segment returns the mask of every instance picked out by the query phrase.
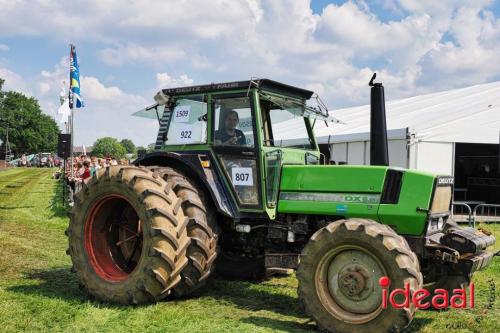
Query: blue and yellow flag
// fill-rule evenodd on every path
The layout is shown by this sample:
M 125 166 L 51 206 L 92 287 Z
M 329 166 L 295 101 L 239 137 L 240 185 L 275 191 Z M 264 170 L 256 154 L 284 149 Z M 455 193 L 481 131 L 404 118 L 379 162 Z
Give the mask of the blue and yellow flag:
M 74 104 L 73 107 L 79 108 L 84 107 L 83 99 L 81 95 L 80 88 L 80 78 L 78 61 L 75 46 L 71 44 L 70 61 L 70 89 L 73 95 L 73 100 Z

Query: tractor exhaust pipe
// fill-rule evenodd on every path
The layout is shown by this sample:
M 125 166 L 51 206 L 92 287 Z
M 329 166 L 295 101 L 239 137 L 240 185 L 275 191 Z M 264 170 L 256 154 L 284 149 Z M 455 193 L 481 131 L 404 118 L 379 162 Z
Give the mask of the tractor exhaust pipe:
M 370 88 L 371 86 L 370 107 L 371 114 L 370 125 L 370 165 L 388 166 L 389 164 L 388 147 L 386 121 L 385 103 L 384 88 L 382 83 L 375 83 L 373 82 L 376 77 L 376 73 L 374 73 L 369 83 Z

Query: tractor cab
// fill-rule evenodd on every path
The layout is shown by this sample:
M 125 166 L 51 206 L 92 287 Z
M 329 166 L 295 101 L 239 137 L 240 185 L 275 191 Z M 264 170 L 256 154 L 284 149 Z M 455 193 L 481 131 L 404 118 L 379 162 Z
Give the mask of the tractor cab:
M 210 164 L 215 179 L 221 182 L 221 188 L 230 188 L 230 216 L 242 212 L 262 212 L 269 218 L 275 218 L 280 172 L 282 164 L 304 165 L 320 163 L 320 153 L 313 134 L 314 121 L 337 122 L 319 102 L 315 107 L 307 104 L 313 100 L 313 92 L 266 79 L 256 80 L 167 89 L 160 90 L 154 98 L 157 103 L 135 114 L 139 116 L 154 117 L 158 119 L 160 127 L 155 146 L 156 153 L 171 153 L 183 155 L 197 155 L 197 160 L 204 159 L 206 163 L 194 162 L 202 175 L 208 173 L 206 165 Z

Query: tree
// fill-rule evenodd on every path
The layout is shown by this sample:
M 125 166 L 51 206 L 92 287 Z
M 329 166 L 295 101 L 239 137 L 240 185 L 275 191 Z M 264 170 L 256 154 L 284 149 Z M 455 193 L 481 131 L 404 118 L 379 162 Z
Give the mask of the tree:
M 136 152 L 136 148 L 132 140 L 128 139 L 124 139 L 119 143 L 125 148 L 126 152 L 126 153 L 131 154 L 135 154 Z
M 4 80 L 0 79 L 0 123 L 3 129 L 0 133 L 0 139 L 5 143 L 6 131 L 8 127 L 10 145 L 13 152 L 18 155 L 23 153 L 54 152 L 57 147 L 57 142 L 59 130 L 56 122 L 50 117 L 42 112 L 36 99 L 18 92 L 10 91 L 5 92 L 1 90 Z
M 147 153 L 153 152 L 155 149 L 155 143 L 150 143 L 152 144 L 148 144 L 147 147 Z
M 112 157 L 116 159 L 120 159 L 125 157 L 126 151 L 125 147 L 116 139 L 111 137 L 104 137 L 96 140 L 94 144 L 93 143 L 92 154 L 98 157 Z

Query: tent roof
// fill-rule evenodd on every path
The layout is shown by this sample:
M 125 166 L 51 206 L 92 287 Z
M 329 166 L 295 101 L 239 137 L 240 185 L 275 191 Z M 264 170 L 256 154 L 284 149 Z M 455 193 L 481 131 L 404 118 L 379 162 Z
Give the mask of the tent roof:
M 469 87 L 390 101 L 386 102 L 387 126 L 389 133 L 394 133 L 406 128 L 415 133 L 418 139 L 424 141 L 452 142 L 487 143 L 499 143 L 500 123 L 500 81 Z M 333 115 L 347 124 L 326 125 L 322 122 L 316 122 L 314 132 L 320 143 L 326 143 L 330 135 L 330 142 L 349 141 L 360 141 L 361 136 L 369 139 L 370 105 L 366 105 L 330 111 Z M 287 124 L 278 124 L 287 131 L 287 136 L 291 139 L 296 137 L 297 130 Z

